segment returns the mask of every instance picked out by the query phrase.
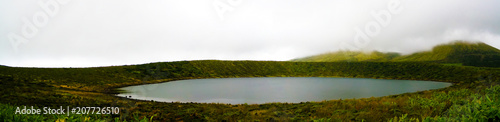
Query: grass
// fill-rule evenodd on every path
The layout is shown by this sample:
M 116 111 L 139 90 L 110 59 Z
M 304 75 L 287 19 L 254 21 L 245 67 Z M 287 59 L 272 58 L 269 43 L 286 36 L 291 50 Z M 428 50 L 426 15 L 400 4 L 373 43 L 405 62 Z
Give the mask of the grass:
M 24 122 L 45 121 L 54 121 L 61 122 L 65 121 L 78 122 L 102 121 L 105 122 L 109 120 L 105 119 L 110 117 L 96 115 L 78 114 L 73 114 L 69 116 L 65 115 L 61 115 L 53 114 L 55 115 L 43 114 L 15 114 L 17 107 L 12 105 L 6 104 L 0 104 L 0 120 L 7 121 L 20 122 Z M 34 109 L 38 109 L 40 108 L 36 108 Z
M 15 114 L 14 112 L 17 108 L 18 107 L 7 104 L 1 104 L 0 102 L 0 120 L 2 120 L 8 122 L 29 122 L 48 121 L 63 122 L 67 121 L 72 122 L 108 122 L 112 121 L 117 122 L 122 122 L 127 121 L 116 116 L 115 118 L 114 118 L 109 115 L 87 114 L 72 114 L 68 115 L 62 114 L 64 115 L 52 114 Z M 133 114 L 133 119 L 131 119 L 131 121 L 142 122 L 149 122 L 153 121 L 154 115 L 150 117 L 141 117 L 137 114 Z M 39 108 L 34 108 L 37 109 L 41 109 Z
M 481 91 L 480 93 L 473 93 L 466 89 L 451 91 L 447 93 L 440 93 L 440 92 L 433 94 L 433 96 L 429 98 L 418 98 L 416 99 L 410 98 L 410 106 L 416 106 L 422 109 L 428 109 L 431 107 L 438 107 L 436 109 L 441 109 L 449 105 L 448 109 L 443 109 L 441 114 L 435 116 L 419 117 L 409 117 L 407 113 L 399 117 L 390 118 L 389 122 L 404 121 L 420 121 L 418 120 L 427 121 L 500 121 L 500 86 L 496 85 Z
M 154 63 L 141 65 L 109 67 L 85 68 L 26 68 L 0 67 L 0 87 L 1 97 L 0 101 L 1 111 L 0 116 L 2 121 L 55 121 L 59 120 L 70 121 L 250 121 L 379 121 L 398 120 L 415 119 L 424 120 L 428 118 L 455 118 L 464 116 L 484 120 L 495 119 L 496 104 L 486 104 L 493 111 L 486 111 L 482 105 L 489 101 L 498 102 L 498 92 L 494 88 L 498 89 L 500 74 L 498 69 L 456 66 L 445 66 L 440 64 L 422 63 L 354 62 L 338 62 L 334 63 L 324 62 L 270 62 L 248 61 L 190 61 L 182 62 Z M 334 100 L 315 102 L 291 103 L 272 103 L 255 105 L 243 104 L 237 105 L 206 103 L 168 103 L 133 100 L 113 96 L 113 88 L 149 83 L 166 82 L 178 79 L 240 77 L 281 77 L 279 76 L 322 77 L 343 77 L 424 80 L 431 80 L 455 83 L 451 87 L 435 90 L 373 98 Z M 13 108 L 22 106 L 49 107 L 67 106 L 94 107 L 120 107 L 120 115 L 72 115 L 68 116 L 38 115 L 15 115 Z M 463 112 L 470 109 L 469 113 Z M 488 118 L 481 118 L 483 115 Z M 482 110 L 487 112 L 477 112 Z

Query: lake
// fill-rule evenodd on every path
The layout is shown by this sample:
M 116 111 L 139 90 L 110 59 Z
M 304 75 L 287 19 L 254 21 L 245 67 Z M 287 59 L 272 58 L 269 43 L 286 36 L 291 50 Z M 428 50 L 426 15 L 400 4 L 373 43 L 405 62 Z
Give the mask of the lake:
M 282 102 L 295 103 L 311 101 L 318 101 L 339 99 L 360 98 L 376 97 L 400 94 L 404 93 L 421 91 L 444 88 L 452 85 L 450 83 L 427 81 L 399 80 L 372 79 L 360 78 L 331 78 L 309 77 L 267 77 L 263 78 L 230 78 L 208 79 L 199 79 L 183 80 L 161 83 L 125 87 L 119 89 L 127 92 L 123 93 L 117 95 L 123 97 L 130 96 L 134 99 L 162 101 L 163 102 L 188 102 L 207 103 L 254 104 L 258 104 L 276 102 Z

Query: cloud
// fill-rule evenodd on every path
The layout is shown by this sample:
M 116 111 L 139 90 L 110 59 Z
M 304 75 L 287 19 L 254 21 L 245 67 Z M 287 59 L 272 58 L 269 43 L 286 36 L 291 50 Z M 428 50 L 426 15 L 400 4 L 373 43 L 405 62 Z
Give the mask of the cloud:
M 38 1 L 20 0 L 18 1 L 0 1 L 0 8 L 0 64 L 14 66 L 37 67 L 76 67 L 136 64 L 164 61 L 197 60 L 209 59 L 228 60 L 285 60 L 337 50 L 341 48 L 339 44 L 344 43 L 355 45 L 356 28 L 364 29 L 368 22 L 378 22 L 371 13 L 388 10 L 387 4 L 392 0 L 375 1 L 369 0 L 352 1 L 346 0 L 321 0 L 315 1 L 293 0 L 242 0 L 240 4 L 232 4 L 222 0 L 187 1 L 154 0 L 138 1 L 108 0 L 104 1 L 98 0 L 72 1 L 66 4 L 59 4 L 60 10 L 57 15 L 49 17 L 48 24 L 43 27 L 38 27 L 38 33 L 27 42 L 19 45 L 17 52 L 8 37 L 8 33 L 14 33 L 22 36 L 23 27 L 26 23 L 21 21 L 23 17 L 31 21 L 34 14 L 45 11 L 38 5 Z M 400 0 L 403 11 L 398 14 L 393 14 L 390 23 L 385 27 L 380 28 L 380 33 L 370 37 L 370 42 L 359 50 L 375 50 L 401 52 L 405 54 L 428 49 L 437 44 L 444 43 L 454 40 L 480 40 L 498 48 L 500 45 L 498 41 L 500 32 L 500 16 L 496 12 L 500 11 L 500 1 L 485 0 L 473 1 L 462 0 L 418 1 Z M 222 21 L 213 4 L 217 1 L 221 2 L 232 10 L 224 12 Z M 40 0 L 45 2 L 50 0 Z

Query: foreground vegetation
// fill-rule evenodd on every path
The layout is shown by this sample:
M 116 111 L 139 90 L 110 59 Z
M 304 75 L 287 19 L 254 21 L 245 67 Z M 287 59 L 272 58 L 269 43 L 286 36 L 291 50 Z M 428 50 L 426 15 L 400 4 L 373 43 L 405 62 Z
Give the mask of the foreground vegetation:
M 137 121 L 141 120 L 176 121 L 217 121 L 260 120 L 264 121 L 277 120 L 323 120 L 364 121 L 435 120 L 500 120 L 499 105 L 499 69 L 493 68 L 483 68 L 415 62 L 284 62 L 259 61 L 183 61 L 179 62 L 155 63 L 139 65 L 90 68 L 28 68 L 0 67 L 0 90 L 1 96 L 0 103 L 0 120 L 15 121 L 26 121 L 39 120 L 54 121 L 58 120 L 79 121 L 97 120 L 110 121 Z M 196 103 L 167 103 L 132 100 L 113 96 L 114 88 L 132 85 L 163 82 L 182 79 L 205 78 L 224 78 L 226 77 L 347 77 L 416 80 L 429 80 L 455 83 L 452 87 L 436 90 L 374 98 L 335 100 L 316 102 L 290 103 L 275 103 L 255 105 L 202 104 Z M 13 109 L 21 106 L 49 107 L 68 106 L 92 106 L 101 107 L 118 106 L 122 111 L 117 115 L 76 115 L 64 116 L 42 115 L 15 115 Z

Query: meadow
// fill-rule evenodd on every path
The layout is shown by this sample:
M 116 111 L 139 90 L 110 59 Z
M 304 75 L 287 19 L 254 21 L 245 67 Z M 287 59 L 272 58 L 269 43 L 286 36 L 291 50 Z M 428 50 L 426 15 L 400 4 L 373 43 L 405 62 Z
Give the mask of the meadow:
M 499 97 L 500 90 L 499 81 L 500 69 L 454 65 L 447 65 L 426 62 L 286 62 L 264 61 L 225 61 L 207 60 L 205 61 L 192 61 L 164 62 L 136 65 L 86 68 L 24 68 L 0 66 L 0 90 L 1 94 L 0 107 L 0 120 L 9 121 L 151 121 L 283 121 L 305 120 L 310 121 L 422 121 L 446 121 L 467 120 L 496 121 L 500 120 Z M 437 81 L 455 83 L 451 87 L 435 90 L 373 98 L 333 100 L 313 102 L 291 103 L 248 104 L 229 105 L 231 104 L 161 102 L 134 100 L 113 96 L 119 92 L 116 88 L 133 85 L 165 82 L 184 79 L 219 78 L 231 78 L 234 77 L 338 77 Z M 14 114 L 15 108 L 20 106 L 48 107 L 73 106 L 120 107 L 120 114 L 102 115 L 24 115 Z

